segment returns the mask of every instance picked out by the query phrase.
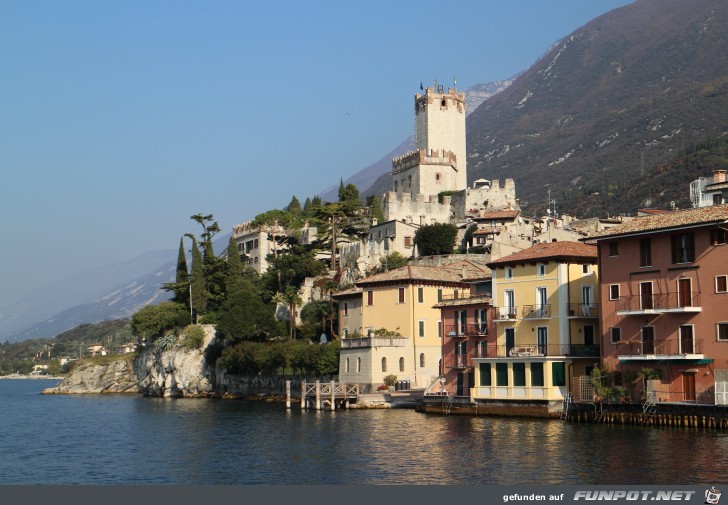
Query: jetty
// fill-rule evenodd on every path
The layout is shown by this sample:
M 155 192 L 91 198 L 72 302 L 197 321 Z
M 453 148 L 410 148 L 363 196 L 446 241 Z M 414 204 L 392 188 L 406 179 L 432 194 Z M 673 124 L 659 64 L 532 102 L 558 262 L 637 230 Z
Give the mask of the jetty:
M 318 380 L 312 383 L 302 382 L 300 401 L 301 409 L 305 409 L 322 410 L 327 409 L 333 411 L 337 409 L 348 409 L 350 402 L 356 401 L 359 395 L 359 386 L 350 384 L 338 383 L 334 381 L 328 382 L 322 382 Z M 291 381 L 286 381 L 286 408 L 290 409 L 292 404 L 291 397 Z

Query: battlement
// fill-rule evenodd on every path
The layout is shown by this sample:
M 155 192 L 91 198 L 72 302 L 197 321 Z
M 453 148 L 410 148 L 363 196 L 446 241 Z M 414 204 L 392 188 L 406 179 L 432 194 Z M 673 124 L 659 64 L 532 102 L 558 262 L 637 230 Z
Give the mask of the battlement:
M 433 165 L 450 166 L 457 170 L 457 158 L 454 152 L 441 149 L 432 149 L 428 155 L 425 149 L 420 149 L 405 154 L 392 159 L 392 174 L 396 174 L 419 165 Z
M 431 105 L 439 101 L 441 106 L 446 107 L 450 105 L 457 106 L 459 113 L 465 110 L 465 93 L 458 93 L 456 88 L 449 88 L 445 94 L 443 85 L 439 85 L 435 87 L 425 87 L 425 94 L 416 93 L 415 98 L 415 109 L 417 113 L 424 109 L 426 105 Z
M 233 225 L 233 230 L 232 235 L 234 240 L 235 239 L 253 232 L 260 232 L 260 226 L 252 227 L 254 220 L 250 220 L 239 224 Z

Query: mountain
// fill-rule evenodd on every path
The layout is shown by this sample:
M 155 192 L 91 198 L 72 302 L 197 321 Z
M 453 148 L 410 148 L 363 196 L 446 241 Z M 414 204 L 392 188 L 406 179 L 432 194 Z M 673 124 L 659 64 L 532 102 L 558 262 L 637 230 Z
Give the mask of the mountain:
M 392 158 L 402 155 L 414 149 L 414 135 L 410 137 L 380 159 L 374 163 L 357 172 L 349 178 L 345 180 L 345 184 L 352 183 L 358 187 L 361 193 L 373 194 L 386 191 L 391 185 L 381 191 L 371 187 L 383 176 L 390 173 L 392 166 Z M 477 84 L 464 91 L 466 98 L 466 115 L 472 113 L 478 106 L 491 97 L 505 89 L 514 81 L 517 76 L 504 80 Z M 339 184 L 326 188 L 319 196 L 326 201 L 337 201 Z
M 176 250 L 161 250 L 147 252 L 129 261 L 105 266 L 81 272 L 33 290 L 15 302 L 0 308 L 0 339 L 4 340 L 41 320 L 50 318 L 59 312 L 77 305 L 90 303 L 106 294 L 111 287 L 124 285 L 153 270 L 160 268 L 171 260 L 176 258 Z
M 635 208 L 660 201 L 664 189 L 652 184 L 649 195 L 630 190 L 635 180 L 648 180 L 668 169 L 679 171 L 665 180 L 683 183 L 677 158 L 689 145 L 709 142 L 728 134 L 725 118 L 728 111 L 728 3 L 724 0 L 638 0 L 632 4 L 608 12 L 565 37 L 506 89 L 486 101 L 467 118 L 468 180 L 514 178 L 517 194 L 526 209 L 536 211 L 546 206 L 548 185 L 561 210 L 568 211 L 562 203 L 582 200 L 596 194 L 603 196 L 580 208 L 587 215 L 601 215 L 605 212 L 633 212 Z M 374 188 L 390 188 L 389 176 L 379 178 Z

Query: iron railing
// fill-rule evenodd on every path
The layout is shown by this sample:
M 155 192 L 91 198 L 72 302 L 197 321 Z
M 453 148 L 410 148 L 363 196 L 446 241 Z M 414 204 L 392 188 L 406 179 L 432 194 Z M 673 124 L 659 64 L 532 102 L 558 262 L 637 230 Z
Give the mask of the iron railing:
M 496 320 L 503 321 L 512 320 L 516 320 L 518 316 L 518 306 L 506 306 L 504 307 L 494 307 L 495 311 L 494 313 Z
M 569 303 L 568 306 L 568 317 L 585 318 L 598 318 L 599 316 L 598 305 L 594 303 L 584 304 L 586 303 Z
M 617 355 L 622 356 L 680 356 L 690 354 L 702 354 L 702 340 L 690 339 L 671 338 L 667 339 L 654 340 L 650 339 L 642 340 L 632 340 L 617 343 Z
M 558 356 L 563 356 L 597 358 L 600 356 L 600 345 L 572 344 L 548 344 L 544 345 L 534 344 L 517 344 L 513 346 L 498 345 L 488 342 L 487 344 L 479 346 L 467 355 L 472 358 L 506 358 L 529 357 Z
M 642 296 L 641 294 L 622 296 L 617 301 L 617 311 L 628 311 L 633 312 L 650 311 L 687 310 L 700 308 L 700 292 L 682 293 L 670 292 L 672 293 L 653 293 L 649 295 Z
M 525 319 L 546 319 L 551 317 L 551 308 L 550 304 L 538 304 L 536 305 L 524 305 L 522 309 L 522 317 Z
M 462 338 L 470 336 L 488 336 L 488 330 L 487 323 L 479 323 L 475 324 L 471 323 L 472 324 L 458 325 L 453 325 L 445 327 L 445 336 L 453 338 L 461 337 Z

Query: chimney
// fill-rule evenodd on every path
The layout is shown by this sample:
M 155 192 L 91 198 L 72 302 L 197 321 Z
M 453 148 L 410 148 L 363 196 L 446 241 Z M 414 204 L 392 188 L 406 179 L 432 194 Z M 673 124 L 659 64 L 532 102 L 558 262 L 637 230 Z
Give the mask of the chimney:
M 721 183 L 726 181 L 726 170 L 720 169 L 715 169 L 717 170 L 713 170 L 713 183 Z

